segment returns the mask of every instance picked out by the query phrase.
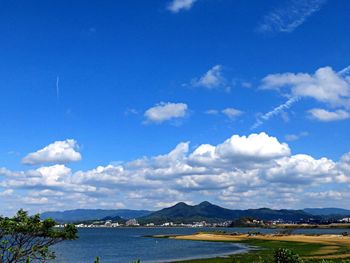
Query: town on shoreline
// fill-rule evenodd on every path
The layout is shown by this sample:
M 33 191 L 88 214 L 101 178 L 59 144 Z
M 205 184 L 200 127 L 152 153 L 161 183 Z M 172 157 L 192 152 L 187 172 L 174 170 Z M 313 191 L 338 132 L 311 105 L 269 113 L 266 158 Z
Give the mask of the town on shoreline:
M 336 221 L 320 223 L 311 222 L 293 221 L 275 220 L 267 221 L 259 220 L 248 218 L 241 218 L 237 220 L 233 221 L 229 221 L 217 222 L 213 223 L 205 221 L 201 221 L 190 223 L 176 223 L 171 221 L 158 224 L 150 222 L 151 223 L 141 223 L 136 219 L 130 219 L 125 221 L 125 223 L 121 222 L 113 222 L 113 220 L 98 220 L 91 222 L 81 222 L 74 224 L 78 228 L 97 228 L 101 227 L 105 228 L 128 227 L 178 227 L 201 228 L 205 227 L 212 228 L 219 227 L 217 228 L 238 227 L 259 228 L 282 229 L 314 228 L 350 228 L 350 218 L 347 217 Z M 56 227 L 62 227 L 66 224 L 60 224 Z

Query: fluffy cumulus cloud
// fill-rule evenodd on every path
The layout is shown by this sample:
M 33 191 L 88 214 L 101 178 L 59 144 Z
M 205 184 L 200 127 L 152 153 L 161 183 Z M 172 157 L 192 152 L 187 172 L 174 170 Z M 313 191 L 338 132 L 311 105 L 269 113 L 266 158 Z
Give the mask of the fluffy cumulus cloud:
M 350 186 L 350 153 L 344 154 L 338 162 L 325 157 L 315 158 L 306 154 L 292 154 L 289 145 L 265 133 L 253 134 L 246 136 L 234 135 L 217 145 L 204 144 L 191 148 L 189 142 L 182 142 L 166 154 L 150 157 L 145 157 L 120 164 L 101 166 L 88 170 L 73 171 L 62 163 L 25 171 L 15 171 L 5 168 L 0 168 L 0 194 L 9 208 L 18 209 L 18 205 L 37 211 L 57 209 L 106 207 L 110 208 L 121 207 L 156 209 L 179 201 L 196 202 L 206 199 L 222 205 L 234 208 L 271 206 L 272 200 L 275 208 L 281 207 L 298 208 L 304 207 L 306 199 L 308 206 L 317 205 L 320 197 L 325 198 L 332 196 L 326 203 L 330 205 L 346 206 L 349 196 L 347 192 Z M 342 194 L 335 195 L 336 191 Z
M 272 159 L 289 155 L 290 154 L 290 150 L 287 144 L 279 142 L 276 138 L 268 136 L 265 132 L 258 134 L 252 134 L 247 137 L 245 136 L 234 135 L 222 143 L 215 146 L 207 144 L 200 145 L 198 148 L 193 151 L 189 158 L 191 162 L 205 166 L 212 166 L 214 163 L 217 167 L 224 166 L 230 166 L 234 165 L 234 167 L 239 168 L 249 166 L 253 167 L 261 163 L 267 162 Z
M 64 163 L 75 162 L 81 160 L 81 155 L 78 151 L 78 145 L 76 141 L 72 139 L 68 139 L 63 141 L 57 141 L 35 152 L 29 154 L 22 159 L 22 162 L 25 164 L 33 165 L 49 163 Z
M 188 10 L 191 9 L 191 8 L 197 0 L 172 0 L 168 5 L 168 10 L 174 13 L 177 13 L 184 10 Z
M 286 4 L 277 8 L 264 17 L 263 21 L 258 27 L 258 31 L 263 32 L 282 32 L 289 33 L 293 31 L 304 23 L 311 15 L 320 10 L 327 0 L 290 0 L 285 2 Z
M 146 119 L 146 123 L 160 123 L 174 119 L 182 118 L 185 117 L 187 112 L 188 108 L 187 104 L 183 103 L 172 103 L 168 102 L 168 103 L 161 102 L 155 106 L 148 109 L 144 114 L 144 115 Z
M 227 91 L 230 91 L 231 87 L 229 85 L 227 80 L 223 75 L 223 70 L 221 65 L 215 65 L 210 69 L 202 76 L 200 78 L 196 78 L 191 81 L 191 85 L 195 87 L 200 87 L 208 89 L 223 89 Z
M 316 159 L 308 155 L 302 154 L 297 154 L 297 155 L 286 157 L 276 160 L 276 165 L 266 170 L 266 175 L 265 175 L 268 180 L 272 182 L 290 183 L 293 184 L 312 184 L 312 183 L 316 184 L 322 182 L 331 182 L 339 174 L 335 168 L 335 164 L 333 161 L 326 158 Z

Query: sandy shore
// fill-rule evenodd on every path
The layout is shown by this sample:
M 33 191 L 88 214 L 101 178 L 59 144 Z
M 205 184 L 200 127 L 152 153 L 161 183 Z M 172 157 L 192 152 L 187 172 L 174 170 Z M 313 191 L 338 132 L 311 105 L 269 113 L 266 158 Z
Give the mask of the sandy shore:
M 191 235 L 175 236 L 171 236 L 168 238 L 177 239 L 188 240 L 209 241 L 213 241 L 220 242 L 218 241 L 229 242 L 236 242 L 248 240 L 263 240 L 270 241 L 293 242 L 312 243 L 316 244 L 320 244 L 324 245 L 320 250 L 310 255 L 311 258 L 323 258 L 327 259 L 334 258 L 346 258 L 350 257 L 350 253 L 340 253 L 342 249 L 346 248 L 350 250 L 350 236 L 332 235 L 275 235 L 271 234 L 250 236 L 247 234 L 237 234 L 239 235 L 232 234 L 210 233 L 198 233 Z
M 195 240 L 216 241 L 239 241 L 253 239 L 263 240 L 288 241 L 298 242 L 311 243 L 327 244 L 331 245 L 335 243 L 347 244 L 350 248 L 350 236 L 332 235 L 281 235 L 267 234 L 263 235 L 233 234 L 209 233 L 198 233 L 191 235 L 175 236 L 169 237 L 175 239 Z

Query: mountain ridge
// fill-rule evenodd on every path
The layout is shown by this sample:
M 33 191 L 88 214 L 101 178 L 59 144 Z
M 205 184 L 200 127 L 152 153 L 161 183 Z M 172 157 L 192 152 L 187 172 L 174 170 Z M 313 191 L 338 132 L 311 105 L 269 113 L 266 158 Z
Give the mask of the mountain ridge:
M 320 208 L 290 209 L 272 209 L 268 208 L 248 209 L 229 209 L 211 203 L 206 200 L 196 205 L 191 205 L 181 202 L 174 205 L 157 211 L 124 209 L 80 209 L 61 211 L 51 211 L 42 213 L 41 216 L 43 219 L 51 217 L 58 222 L 75 222 L 93 220 L 103 220 L 107 218 L 115 218 L 119 217 L 126 220 L 133 218 L 137 219 L 144 224 L 150 222 L 157 223 L 171 222 L 178 223 L 190 223 L 200 221 L 214 222 L 234 220 L 244 217 L 249 217 L 266 221 L 273 220 L 296 221 L 309 220 L 333 217 L 350 216 L 350 210 L 338 208 Z
M 330 208 L 305 208 L 304 211 L 308 213 L 313 215 L 328 216 L 335 215 L 350 216 L 350 210 L 341 208 L 336 208 L 332 207 Z
M 233 220 L 243 217 L 250 217 L 262 220 L 277 220 L 279 219 L 287 221 L 305 220 L 317 217 L 307 213 L 302 210 L 286 210 L 288 209 L 275 210 L 267 208 L 240 210 L 233 210 L 214 205 L 207 201 L 206 201 L 196 205 L 188 205 L 182 202 L 160 210 L 138 219 L 142 222 L 148 222 L 159 223 L 169 221 L 176 223 L 190 223 L 196 221 L 204 221 L 213 222 Z
M 125 219 L 137 218 L 139 217 L 146 216 L 154 211 L 142 210 L 120 209 L 72 209 L 74 210 L 56 211 L 51 211 L 45 212 L 41 214 L 41 218 L 45 219 L 48 218 L 52 218 L 56 221 L 60 223 L 65 222 L 74 222 L 94 220 L 100 220 L 104 219 L 108 217 L 119 217 Z

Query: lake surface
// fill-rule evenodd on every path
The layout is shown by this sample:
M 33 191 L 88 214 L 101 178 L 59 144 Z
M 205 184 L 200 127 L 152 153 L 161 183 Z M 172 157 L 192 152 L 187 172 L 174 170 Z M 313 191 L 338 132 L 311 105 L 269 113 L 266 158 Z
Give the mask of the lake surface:
M 57 258 L 54 262 L 64 263 L 68 262 L 83 263 L 93 262 L 97 255 L 100 257 L 101 263 L 130 263 L 134 260 L 140 259 L 142 263 L 151 262 L 167 262 L 179 259 L 188 259 L 210 257 L 221 255 L 225 255 L 239 252 L 246 250 L 242 245 L 229 243 L 188 241 L 142 237 L 146 235 L 169 234 L 191 234 L 205 229 L 191 228 L 93 228 L 79 229 L 79 239 L 74 241 L 67 241 L 57 245 L 55 248 Z
M 52 262 L 59 263 L 93 263 L 94 259 L 99 256 L 102 263 L 130 263 L 134 260 L 140 259 L 142 263 L 157 262 L 165 262 L 174 261 L 182 259 L 189 259 L 211 257 L 243 252 L 248 249 L 241 244 L 214 242 L 206 242 L 164 239 L 159 239 L 144 237 L 146 235 L 191 234 L 201 231 L 216 231 L 237 232 L 246 233 L 250 231 L 259 231 L 263 233 L 272 233 L 280 231 L 273 229 L 247 228 L 79 228 L 79 239 L 72 241 L 66 241 L 53 247 L 58 258 Z M 318 234 L 339 234 L 346 231 L 350 233 L 350 229 L 301 229 L 293 232 L 295 233 Z

